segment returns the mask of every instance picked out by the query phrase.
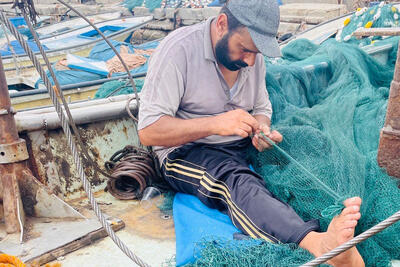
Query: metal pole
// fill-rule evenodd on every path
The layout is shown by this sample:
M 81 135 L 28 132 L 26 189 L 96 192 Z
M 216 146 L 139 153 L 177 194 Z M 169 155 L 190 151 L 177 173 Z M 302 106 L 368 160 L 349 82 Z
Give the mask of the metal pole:
M 21 197 L 18 184 L 18 175 L 24 168 L 23 163 L 19 162 L 28 158 L 28 154 L 26 148 L 25 141 L 19 138 L 9 95 L 8 89 L 1 58 L 0 59 L 0 174 L 3 191 L 2 193 L 4 216 L 7 233 L 12 233 L 20 231 L 23 232 L 24 214 Z
M 14 142 L 19 140 L 17 129 L 15 124 L 13 111 L 11 107 L 11 102 L 9 94 L 8 89 L 7 83 L 5 75 L 1 58 L 0 59 L 0 144 L 6 144 Z

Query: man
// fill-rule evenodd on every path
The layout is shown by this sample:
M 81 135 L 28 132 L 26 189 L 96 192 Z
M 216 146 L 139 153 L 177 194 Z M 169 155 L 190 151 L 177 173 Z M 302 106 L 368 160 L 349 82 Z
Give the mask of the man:
M 163 176 L 174 190 L 197 196 L 208 207 L 217 209 L 229 215 L 236 227 L 253 238 L 261 238 L 272 242 L 295 243 L 318 256 L 351 239 L 360 214 L 361 199 L 357 197 L 344 201 L 345 207 L 341 214 L 333 219 L 326 233 L 318 233 L 319 225 L 317 220 L 305 222 L 297 215 L 291 207 L 277 199 L 266 189 L 263 179 L 249 168 L 245 158 L 246 148 L 251 144 L 261 151 L 269 147 L 268 143 L 258 135 L 262 132 L 275 142 L 281 142 L 282 136 L 278 131 L 270 131 L 270 120 L 272 111 L 265 85 L 265 66 L 262 54 L 271 57 L 281 56 L 275 36 L 279 25 L 279 10 L 276 0 L 231 0 L 222 9 L 218 17 L 209 19 L 204 23 L 178 29 L 163 40 L 151 58 L 148 72 L 141 97 L 141 104 L 139 112 L 139 138 L 144 145 L 153 146 L 160 160 Z M 354 248 L 332 259 L 329 263 L 338 266 L 364 266 L 363 260 L 357 250 Z

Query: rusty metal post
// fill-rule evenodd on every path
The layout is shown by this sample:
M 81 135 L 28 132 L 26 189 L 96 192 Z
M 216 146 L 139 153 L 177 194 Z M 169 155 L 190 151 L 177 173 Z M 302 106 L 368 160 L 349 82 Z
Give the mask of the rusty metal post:
M 385 123 L 383 128 L 381 134 L 378 152 L 378 164 L 382 167 L 386 169 L 388 174 L 396 177 L 400 178 L 400 42 L 399 44 L 397 58 L 393 80 L 391 84 L 387 110 Z
M 12 108 L 1 58 L 0 59 L 0 174 L 2 186 L 2 193 L 4 216 L 7 232 L 12 233 L 20 231 L 23 231 L 24 219 L 24 212 L 18 182 L 18 177 L 22 170 L 26 168 L 26 163 L 20 162 L 25 160 L 29 157 L 27 151 L 25 141 L 19 138 L 14 118 L 14 113 Z

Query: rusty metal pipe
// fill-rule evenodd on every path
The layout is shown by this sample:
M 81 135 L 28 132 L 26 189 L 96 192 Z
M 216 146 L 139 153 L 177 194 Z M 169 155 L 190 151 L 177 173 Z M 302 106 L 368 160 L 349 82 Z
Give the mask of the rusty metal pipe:
M 127 113 L 125 109 L 126 101 L 119 101 L 112 103 L 108 102 L 94 106 L 79 107 L 71 110 L 71 114 L 74 120 L 77 125 L 96 122 L 99 121 L 104 121 L 126 117 Z M 54 111 L 52 112 L 41 113 L 37 114 L 29 112 L 19 112 L 16 116 L 17 129 L 21 132 L 24 131 L 31 131 L 47 129 L 48 130 L 53 129 L 57 129 L 61 127 L 61 123 L 57 113 Z M 131 103 L 130 107 L 133 112 L 136 112 L 136 103 Z
M 19 147 L 24 147 L 26 153 L 26 147 L 24 142 L 20 140 L 18 134 L 9 96 L 7 83 L 2 63 L 1 56 L 0 58 L 0 177 L 2 185 L 2 190 L 1 195 L 3 202 L 4 216 L 7 233 L 12 233 L 20 231 L 23 232 L 23 227 L 25 214 L 24 214 L 22 205 L 21 196 L 18 183 L 19 169 L 24 168 L 23 163 L 17 162 L 13 159 L 19 159 Z M 27 152 L 21 159 L 26 159 Z
M 2 62 L 1 57 L 0 58 L 0 144 L 6 144 L 15 142 L 19 140 L 18 133 L 15 122 L 14 117 L 13 111 L 11 107 L 11 101 L 9 95 L 7 83 Z

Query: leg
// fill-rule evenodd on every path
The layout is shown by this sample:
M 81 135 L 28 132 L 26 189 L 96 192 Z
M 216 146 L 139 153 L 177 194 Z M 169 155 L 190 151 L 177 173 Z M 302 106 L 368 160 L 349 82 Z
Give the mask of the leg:
M 315 220 L 304 222 L 289 205 L 277 199 L 266 189 L 265 184 L 261 177 L 239 162 L 229 157 L 222 159 L 215 159 L 207 165 L 207 171 L 200 183 L 199 192 L 199 198 L 205 203 L 226 212 L 231 218 L 234 224 L 243 232 L 254 238 L 260 238 L 269 241 L 279 243 L 299 243 L 308 233 L 319 229 L 319 223 Z M 215 203 L 214 199 L 220 200 Z
M 345 208 L 341 214 L 335 217 L 331 222 L 326 233 L 311 232 L 298 244 L 309 251 L 317 257 L 323 255 L 323 254 L 348 241 L 354 237 L 354 231 L 358 221 L 362 215 L 359 212 L 361 203 L 361 199 L 359 197 L 348 199 L 344 202 Z M 364 266 L 363 260 L 356 247 L 354 247 L 347 251 L 346 251 L 327 262 L 334 266 Z
M 261 238 L 273 242 L 298 243 L 311 231 L 317 230 L 319 226 L 317 221 L 304 222 L 291 207 L 275 198 L 265 187 L 264 182 L 261 177 L 249 169 L 245 160 L 246 147 L 248 143 L 240 142 L 233 145 L 193 145 L 180 148 L 170 154 L 163 165 L 164 177 L 171 185 L 177 191 L 196 195 L 208 207 L 217 209 L 229 215 L 236 227 L 254 238 Z

